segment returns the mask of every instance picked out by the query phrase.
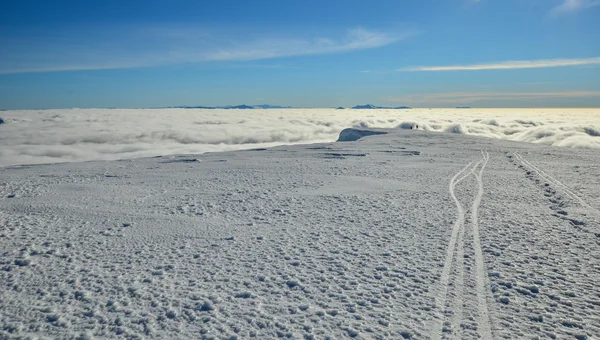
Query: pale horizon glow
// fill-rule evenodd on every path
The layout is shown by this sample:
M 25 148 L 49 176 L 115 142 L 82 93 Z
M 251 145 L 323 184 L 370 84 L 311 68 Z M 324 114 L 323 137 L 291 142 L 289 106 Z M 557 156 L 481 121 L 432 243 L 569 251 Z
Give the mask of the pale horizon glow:
M 495 100 L 506 101 L 543 99 L 564 98 L 582 98 L 600 96 L 600 91 L 554 91 L 552 92 L 460 92 L 438 93 L 412 94 L 394 97 L 388 97 L 383 99 L 387 101 L 395 103 L 407 103 L 411 105 L 428 104 L 469 104 L 481 101 Z

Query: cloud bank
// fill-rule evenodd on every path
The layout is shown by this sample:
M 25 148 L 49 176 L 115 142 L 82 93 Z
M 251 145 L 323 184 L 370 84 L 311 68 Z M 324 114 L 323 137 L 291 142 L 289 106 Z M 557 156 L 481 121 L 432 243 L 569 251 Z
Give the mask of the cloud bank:
M 301 143 L 334 142 L 345 127 L 372 127 L 391 128 L 407 126 L 413 122 L 428 131 L 457 133 L 575 148 L 600 148 L 600 109 L 450 109 L 372 110 L 295 109 L 275 110 L 206 110 L 162 109 L 72 109 L 68 110 L 22 111 L 1 111 L 5 124 L 0 125 L 0 166 L 26 164 L 133 158 L 162 155 L 213 152 Z
M 592 65 L 600 65 L 600 57 L 594 57 L 592 58 L 568 59 L 547 59 L 533 60 L 511 61 L 506 61 L 494 63 L 487 63 L 464 65 L 438 66 L 423 66 L 403 68 L 397 70 L 403 72 L 410 71 L 470 71 L 493 70 L 529 69 L 538 68 L 545 68 Z

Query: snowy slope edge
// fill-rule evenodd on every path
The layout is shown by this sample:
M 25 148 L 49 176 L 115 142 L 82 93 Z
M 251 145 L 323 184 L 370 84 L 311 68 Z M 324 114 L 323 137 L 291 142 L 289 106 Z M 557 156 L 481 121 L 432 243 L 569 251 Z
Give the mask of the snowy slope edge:
M 346 128 L 340 132 L 339 138 L 338 138 L 337 142 L 343 142 L 356 141 L 364 137 L 374 135 L 378 135 L 387 134 L 388 131 L 381 129 L 364 129 L 350 128 Z

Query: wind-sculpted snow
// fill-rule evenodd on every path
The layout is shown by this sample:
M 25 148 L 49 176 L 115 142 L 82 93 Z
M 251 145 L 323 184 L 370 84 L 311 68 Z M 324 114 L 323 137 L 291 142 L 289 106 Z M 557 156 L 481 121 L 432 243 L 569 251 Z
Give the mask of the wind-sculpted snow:
M 370 129 L 347 128 L 347 129 L 342 130 L 339 137 L 337 141 L 340 142 L 344 142 L 357 141 L 363 137 L 375 135 L 386 134 L 387 132 L 382 131 L 378 131 Z
M 0 171 L 0 339 L 348 339 L 597 339 L 600 335 L 600 265 L 600 186 L 597 168 L 600 158 L 597 150 L 559 148 L 451 133 L 433 133 L 412 129 L 392 129 L 383 135 L 372 135 L 354 142 L 285 146 L 219 153 L 155 157 L 131 160 L 3 167 Z
M 302 144 L 336 141 L 343 129 L 352 127 L 361 128 L 399 128 L 472 135 L 574 148 L 600 148 L 600 109 L 467 109 L 357 110 L 311 109 L 232 110 L 169 109 L 70 109 L 64 110 L 21 111 L 3 111 L 4 123 L 0 127 L 0 167 L 5 165 L 133 158 L 149 156 L 210 152 L 267 147 L 284 144 Z

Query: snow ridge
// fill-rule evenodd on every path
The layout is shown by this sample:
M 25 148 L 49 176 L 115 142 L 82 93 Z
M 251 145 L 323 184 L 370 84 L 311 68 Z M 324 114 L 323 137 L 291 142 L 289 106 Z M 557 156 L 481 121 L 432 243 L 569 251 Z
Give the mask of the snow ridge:
M 368 136 L 386 134 L 388 133 L 384 131 L 378 131 L 374 129 L 366 129 L 348 128 L 341 131 L 337 142 L 349 142 L 356 141 L 364 137 Z

